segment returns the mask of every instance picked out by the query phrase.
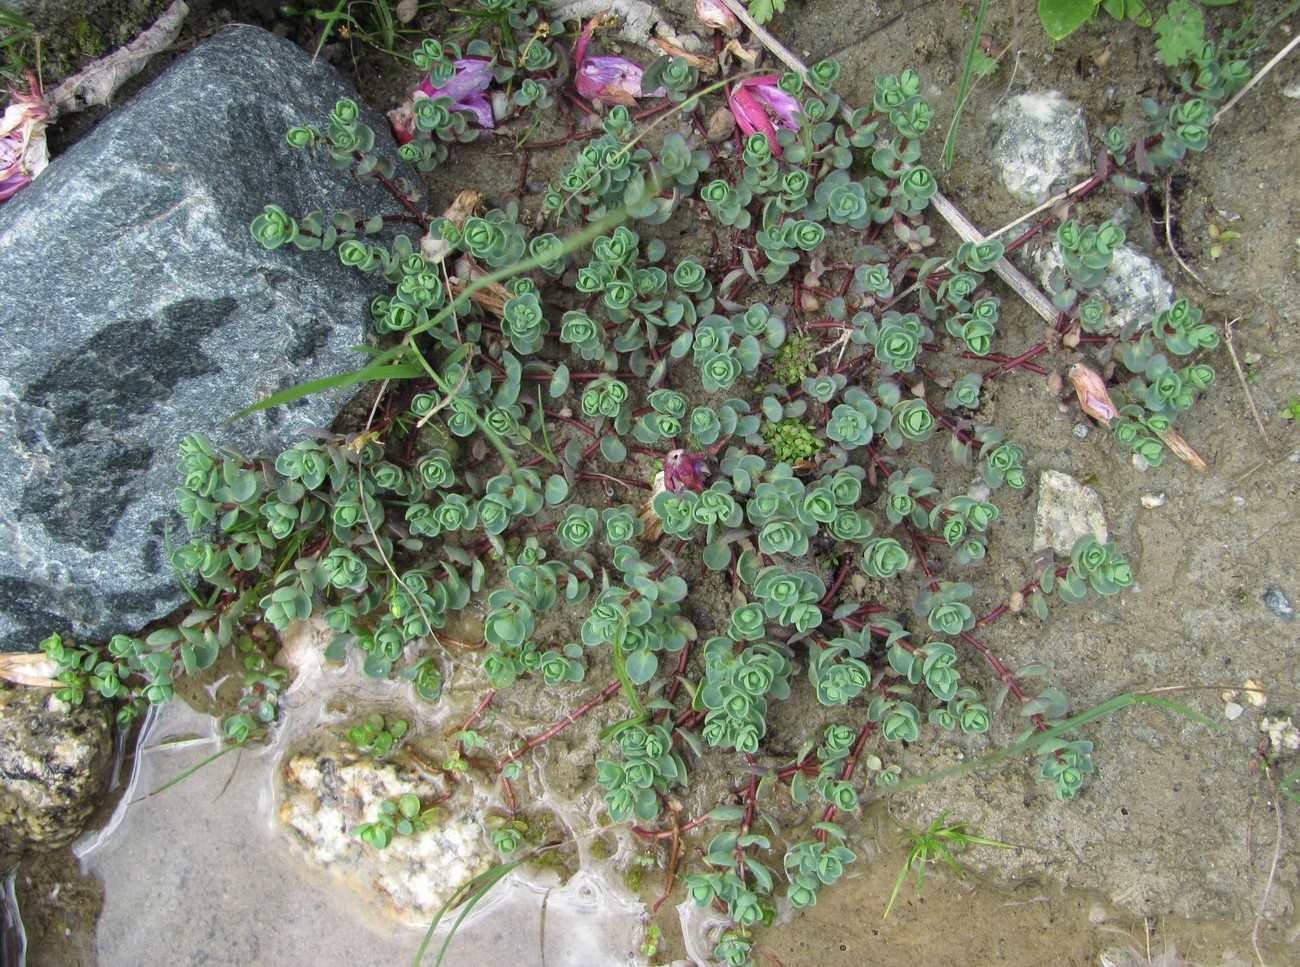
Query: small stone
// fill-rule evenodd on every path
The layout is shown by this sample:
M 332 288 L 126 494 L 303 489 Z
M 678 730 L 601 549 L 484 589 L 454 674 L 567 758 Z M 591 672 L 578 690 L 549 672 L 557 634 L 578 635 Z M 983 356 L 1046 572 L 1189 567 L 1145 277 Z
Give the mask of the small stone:
M 1225 718 L 1230 721 L 1234 721 L 1240 717 L 1244 712 L 1244 707 L 1235 702 L 1229 702 L 1225 705 L 1224 712 Z
M 1098 904 L 1091 907 L 1089 911 L 1088 918 L 1091 925 L 1098 926 L 1108 922 L 1108 914 L 1104 907 Z
M 1273 754 L 1280 754 L 1300 750 L 1300 731 L 1295 726 L 1291 718 L 1275 720 L 1264 718 L 1260 725 L 1260 731 L 1268 735 L 1270 749 Z
M 1026 93 L 1009 98 L 993 112 L 990 156 L 1001 180 L 1008 192 L 1021 201 L 1036 204 L 1046 201 L 1054 192 L 1068 188 L 1075 177 L 1086 174 L 1091 168 L 1088 130 L 1082 109 L 1055 90 L 1044 93 Z
M 1151 258 L 1133 245 L 1125 243 L 1114 251 L 1111 263 L 1101 284 L 1089 292 L 1105 302 L 1110 311 L 1101 330 L 1102 334 L 1117 335 L 1123 327 L 1133 323 L 1144 328 L 1173 302 L 1173 287 L 1163 269 Z M 1057 242 L 1038 251 L 1028 262 L 1030 270 L 1038 276 L 1040 282 L 1045 285 L 1054 271 L 1065 266 Z
M 1271 586 L 1265 590 L 1262 596 L 1263 603 L 1271 612 L 1287 621 L 1294 620 L 1295 612 L 1285 592 L 1279 586 Z
M 406 794 L 418 796 L 425 805 L 446 793 L 439 782 L 394 761 L 371 761 L 344 750 L 333 735 L 324 731 L 308 740 L 309 745 L 282 763 L 283 797 L 276 814 L 281 824 L 290 832 L 301 856 L 311 865 L 333 871 L 351 886 L 366 887 L 386 900 L 397 914 L 427 919 L 459 888 L 494 864 L 496 859 L 474 810 L 454 809 L 449 802 L 434 812 L 428 829 L 414 836 L 398 836 L 382 851 L 369 848 L 353 832 L 359 824 L 376 820 L 383 800 L 394 801 Z
M 1243 689 L 1246 701 L 1256 708 L 1261 708 L 1266 706 L 1269 700 L 1268 692 L 1264 687 L 1262 682 L 1254 679 L 1247 679 L 1243 684 Z
M 1108 541 L 1108 527 L 1100 499 L 1096 492 L 1064 473 L 1048 470 L 1041 474 L 1039 480 L 1039 501 L 1035 513 L 1033 549 L 1049 547 L 1059 556 L 1068 557 L 1077 541 L 1090 533 L 1102 545 Z
M 1155 509 L 1164 505 L 1166 501 L 1166 494 L 1162 492 L 1158 493 L 1148 493 L 1143 495 L 1140 500 L 1142 507 L 1146 509 Z
M 730 138 L 736 129 L 736 121 L 732 112 L 727 107 L 720 107 L 711 114 L 706 124 L 706 140 L 711 143 L 720 143 Z
M 1079 439 L 1084 439 L 1090 434 L 1090 427 L 1085 423 L 1077 423 L 1073 428 L 1073 435 Z

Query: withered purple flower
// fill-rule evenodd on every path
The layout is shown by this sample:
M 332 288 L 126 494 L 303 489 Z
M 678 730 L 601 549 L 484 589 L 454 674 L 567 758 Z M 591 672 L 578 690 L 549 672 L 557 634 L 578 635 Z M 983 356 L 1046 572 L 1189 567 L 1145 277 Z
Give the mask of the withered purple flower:
M 664 460 L 664 484 L 666 489 L 678 495 L 687 489 L 698 493 L 706 489 L 704 478 L 710 475 L 712 471 L 707 464 L 708 454 L 703 452 L 691 452 L 680 448 L 669 451 Z
M 631 107 L 636 107 L 638 97 L 642 96 L 643 68 L 621 57 L 600 55 L 588 57 L 586 52 L 596 26 L 604 16 L 598 14 L 587 23 L 575 49 L 576 70 L 575 85 L 579 93 L 588 100 Z M 667 91 L 661 87 L 650 96 L 663 96 Z
M 452 110 L 468 110 L 473 112 L 479 124 L 485 128 L 495 128 L 495 117 L 491 105 L 485 93 L 493 80 L 493 62 L 479 57 L 454 60 L 455 73 L 442 87 L 434 87 L 429 74 L 402 104 L 388 113 L 398 144 L 406 144 L 412 140 L 415 129 L 414 103 L 417 98 L 442 96 L 452 99 Z

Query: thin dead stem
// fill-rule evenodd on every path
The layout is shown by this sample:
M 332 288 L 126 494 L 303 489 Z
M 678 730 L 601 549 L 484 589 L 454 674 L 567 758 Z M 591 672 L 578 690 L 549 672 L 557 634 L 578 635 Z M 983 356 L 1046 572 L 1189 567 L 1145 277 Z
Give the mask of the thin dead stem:
M 1255 74 L 1245 86 L 1217 111 L 1211 126 L 1216 125 L 1236 104 L 1249 91 L 1269 72 L 1300 44 L 1300 32 Z
M 1173 240 L 1172 233 L 1171 202 L 1171 193 L 1172 174 L 1166 176 L 1165 187 L 1163 228 L 1167 247 L 1178 263 L 1200 286 L 1215 295 L 1224 295 L 1225 293 L 1214 289 L 1207 285 L 1197 272 L 1188 265 L 1179 252 Z
M 1268 967 L 1259 945 L 1259 932 L 1276 879 L 1282 853 L 1283 832 L 1282 809 L 1279 784 L 1274 780 L 1270 767 L 1265 766 L 1265 774 L 1269 781 L 1269 788 L 1272 795 L 1276 825 L 1275 842 L 1269 874 L 1251 932 L 1251 942 L 1258 964 L 1262 967 Z
M 1225 343 L 1227 347 L 1237 375 L 1243 390 L 1256 425 L 1266 448 L 1271 447 L 1271 442 L 1250 390 L 1247 378 L 1236 351 L 1233 338 L 1233 327 L 1240 321 L 1239 317 L 1225 323 Z

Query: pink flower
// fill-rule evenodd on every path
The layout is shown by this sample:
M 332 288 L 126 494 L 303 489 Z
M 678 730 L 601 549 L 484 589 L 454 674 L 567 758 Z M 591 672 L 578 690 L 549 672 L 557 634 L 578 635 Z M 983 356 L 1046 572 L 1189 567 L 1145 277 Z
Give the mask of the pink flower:
M 729 97 L 730 106 L 740 128 L 746 137 L 759 132 L 766 134 L 774 154 L 779 157 L 781 153 L 777 140 L 778 129 L 795 131 L 800 127 L 797 118 L 800 107 L 799 101 L 779 88 L 777 74 L 744 79 L 732 87 Z
M 37 79 L 29 71 L 28 76 L 32 91 L 28 95 L 12 91 L 13 101 L 0 119 L 0 202 L 6 201 L 27 185 L 46 167 L 49 159 L 44 130 L 52 118 L 51 110 L 44 100 Z
M 494 127 L 495 121 L 491 106 L 484 93 L 493 81 L 492 61 L 481 58 L 467 58 L 454 61 L 455 73 L 447 83 L 439 88 L 434 88 L 428 75 L 415 92 L 429 97 L 442 96 L 449 97 L 453 100 L 452 110 L 470 110 L 475 114 L 481 126 L 490 129 Z
M 702 452 L 692 452 L 681 449 L 675 449 L 668 452 L 665 458 L 663 471 L 665 488 L 672 493 L 680 494 L 687 489 L 699 493 L 705 489 L 704 478 L 712 472 L 706 463 L 708 455 Z
M 614 56 L 586 56 L 586 51 L 596 26 L 603 16 L 599 14 L 588 22 L 575 48 L 575 58 L 577 65 L 575 84 L 579 93 L 588 100 L 631 107 L 636 107 L 638 97 L 642 96 L 643 68 L 623 58 Z M 667 91 L 661 87 L 649 96 L 663 96 Z
M 442 96 L 452 99 L 452 110 L 468 110 L 474 113 L 479 124 L 485 128 L 495 128 L 495 118 L 491 105 L 484 93 L 493 81 L 492 61 L 481 58 L 466 58 L 454 61 L 455 73 L 442 87 L 434 87 L 429 74 L 405 102 L 388 113 L 398 144 L 406 144 L 412 140 L 415 128 L 414 102 L 416 98 Z

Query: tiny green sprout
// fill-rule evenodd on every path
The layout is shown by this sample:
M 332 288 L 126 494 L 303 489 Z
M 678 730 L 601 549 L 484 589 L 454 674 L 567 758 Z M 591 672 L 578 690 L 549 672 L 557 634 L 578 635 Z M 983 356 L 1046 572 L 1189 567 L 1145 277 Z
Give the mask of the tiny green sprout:
M 772 364 L 774 379 L 784 386 L 796 386 L 815 371 L 814 354 L 817 348 L 810 337 L 799 334 L 789 336 L 777 352 Z
M 517 817 L 509 818 L 498 816 L 489 816 L 486 821 L 490 831 L 490 839 L 494 848 L 503 855 L 507 855 L 516 851 L 524 842 L 529 829 L 529 825 Z
M 882 918 L 887 918 L 906 878 L 912 871 L 916 872 L 916 889 L 919 896 L 922 888 L 924 871 L 927 864 L 941 858 L 960 876 L 964 876 L 964 871 L 953 856 L 953 851 L 975 845 L 1009 849 L 1015 848 L 1009 844 L 966 833 L 965 823 L 943 824 L 949 813 L 944 812 L 924 831 L 911 831 L 905 835 L 904 842 L 910 841 L 911 845 L 896 881 Z
M 775 423 L 764 424 L 760 431 L 764 440 L 773 448 L 773 454 L 778 462 L 794 465 L 802 461 L 812 461 L 826 444 L 814 435 L 813 428 L 795 418 L 788 418 Z
M 652 958 L 658 953 L 662 940 L 662 933 L 661 928 L 654 924 L 650 924 L 647 929 L 646 936 L 641 949 L 643 955 L 647 958 Z
M 1220 229 L 1216 224 L 1210 223 L 1207 227 L 1207 232 L 1211 240 L 1209 251 L 1210 259 L 1217 260 L 1223 255 L 1225 243 L 1241 237 L 1241 233 L 1233 230 Z
M 1282 413 L 1286 419 L 1293 422 L 1300 420 L 1300 395 L 1294 394 L 1290 394 L 1287 404 Z

